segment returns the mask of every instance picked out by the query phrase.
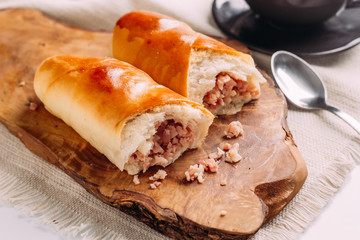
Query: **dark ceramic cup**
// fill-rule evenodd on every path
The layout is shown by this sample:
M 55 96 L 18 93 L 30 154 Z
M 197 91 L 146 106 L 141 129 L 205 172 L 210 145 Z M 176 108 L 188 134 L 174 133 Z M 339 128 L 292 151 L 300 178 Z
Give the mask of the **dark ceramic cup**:
M 263 18 L 274 24 L 284 26 L 304 26 L 315 25 L 324 21 L 334 16 L 338 13 L 343 10 L 348 2 L 348 0 L 246 0 L 246 1 L 252 10 Z

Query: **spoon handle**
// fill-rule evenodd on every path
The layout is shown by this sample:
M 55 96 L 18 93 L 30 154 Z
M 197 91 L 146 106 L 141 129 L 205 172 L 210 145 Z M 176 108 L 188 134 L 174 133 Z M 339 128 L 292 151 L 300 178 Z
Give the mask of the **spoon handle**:
M 346 113 L 334 107 L 327 105 L 325 109 L 331 112 L 343 120 L 349 125 L 359 134 L 360 134 L 360 123 L 355 119 Z

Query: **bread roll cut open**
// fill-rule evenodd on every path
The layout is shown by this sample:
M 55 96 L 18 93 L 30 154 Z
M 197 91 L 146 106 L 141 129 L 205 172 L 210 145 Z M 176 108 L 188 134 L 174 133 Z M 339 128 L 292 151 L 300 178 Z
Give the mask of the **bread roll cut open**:
M 266 80 L 257 69 L 251 56 L 235 50 L 216 40 L 194 31 L 186 24 L 169 17 L 156 13 L 144 11 L 135 11 L 122 16 L 115 25 L 113 33 L 113 53 L 114 57 L 132 64 L 146 72 L 157 82 L 203 105 L 213 113 L 217 115 L 224 114 L 233 114 L 239 112 L 244 104 L 260 96 L 260 84 Z
M 200 105 L 156 83 L 144 72 L 128 64 L 112 58 L 100 57 L 55 56 L 45 60 L 37 70 L 34 81 L 34 88 L 37 95 L 49 112 L 60 118 L 113 163 L 121 170 L 125 170 L 131 175 L 146 171 L 150 166 L 159 165 L 164 167 L 174 162 L 185 150 L 201 146 L 207 134 L 214 117 L 210 112 Z

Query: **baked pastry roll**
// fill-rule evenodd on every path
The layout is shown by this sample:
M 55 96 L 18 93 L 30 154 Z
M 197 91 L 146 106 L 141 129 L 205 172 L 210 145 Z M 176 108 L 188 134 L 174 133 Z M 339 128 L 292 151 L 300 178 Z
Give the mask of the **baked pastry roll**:
M 34 87 L 36 94 L 49 112 L 60 118 L 113 163 L 121 170 L 125 170 L 130 174 L 136 174 L 141 171 L 145 172 L 149 167 L 155 165 L 166 166 L 172 163 L 187 149 L 199 147 L 206 136 L 214 116 L 202 106 L 186 98 L 155 82 L 144 72 L 128 64 L 112 58 L 100 57 L 55 56 L 45 60 L 37 70 L 34 81 Z
M 241 110 L 243 104 L 259 97 L 260 93 L 260 87 L 259 83 L 265 81 L 262 75 L 257 69 L 251 56 L 235 50 L 216 40 L 194 31 L 186 24 L 166 16 L 146 11 L 134 11 L 125 15 L 118 20 L 113 31 L 113 56 L 129 63 L 145 71 L 157 82 L 203 105 L 215 114 L 233 114 Z

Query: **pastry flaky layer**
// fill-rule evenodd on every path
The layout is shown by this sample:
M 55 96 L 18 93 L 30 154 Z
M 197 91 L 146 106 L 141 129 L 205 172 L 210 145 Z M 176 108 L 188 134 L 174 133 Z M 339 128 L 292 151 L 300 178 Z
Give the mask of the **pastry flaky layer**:
M 243 104 L 259 97 L 260 93 L 260 83 L 266 81 L 257 69 L 251 56 L 235 50 L 216 40 L 194 31 L 186 24 L 169 17 L 160 14 L 144 11 L 135 11 L 122 16 L 117 22 L 113 31 L 113 53 L 114 57 L 127 62 L 145 71 L 157 82 L 203 105 L 215 114 L 233 114 L 241 110 Z
M 35 74 L 34 85 L 35 92 L 49 112 L 60 118 L 113 163 L 121 170 L 125 170 L 130 174 L 136 174 L 141 171 L 146 171 L 150 166 L 157 165 L 166 166 L 175 161 L 186 149 L 199 147 L 204 140 L 214 117 L 209 111 L 200 105 L 188 99 L 153 81 L 147 74 L 131 65 L 112 58 L 100 57 L 55 56 L 47 59 L 42 63 Z

